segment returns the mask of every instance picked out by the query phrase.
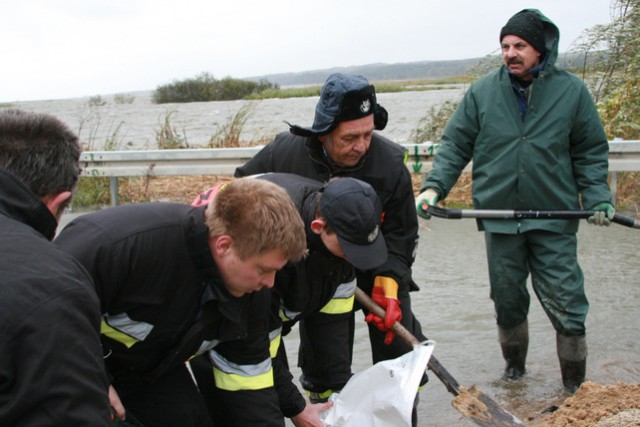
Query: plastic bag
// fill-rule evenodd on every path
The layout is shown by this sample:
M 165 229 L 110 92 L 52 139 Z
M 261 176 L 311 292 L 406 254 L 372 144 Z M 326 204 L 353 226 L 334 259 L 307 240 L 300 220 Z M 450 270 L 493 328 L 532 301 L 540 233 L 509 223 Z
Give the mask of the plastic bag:
M 339 394 L 333 394 L 330 398 L 335 404 L 321 416 L 327 427 L 357 427 L 368 426 L 372 427 L 405 426 L 410 427 L 413 404 L 418 390 L 419 384 L 435 346 L 435 341 L 426 341 L 418 345 L 414 346 L 414 350 L 398 358 L 380 362 L 369 368 L 353 376 Z

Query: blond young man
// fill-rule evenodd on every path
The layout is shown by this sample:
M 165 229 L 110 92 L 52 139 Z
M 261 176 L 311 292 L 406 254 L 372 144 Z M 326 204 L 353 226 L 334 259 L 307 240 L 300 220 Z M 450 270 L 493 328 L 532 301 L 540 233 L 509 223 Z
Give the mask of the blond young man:
M 242 426 L 285 426 L 275 391 L 269 350 L 268 325 L 270 306 L 269 288 L 273 286 L 275 273 L 289 261 L 298 261 L 306 255 L 304 226 L 296 209 L 286 192 L 273 183 L 241 178 L 226 186 L 209 205 L 198 207 L 172 203 L 150 203 L 121 206 L 82 216 L 69 224 L 55 241 L 60 247 L 76 257 L 92 276 L 101 302 L 102 324 L 102 341 L 107 368 L 111 378 L 111 404 L 121 419 L 129 412 L 146 426 L 210 426 L 213 422 L 184 363 L 195 355 L 208 352 L 213 361 L 212 375 L 221 393 L 219 397 Z

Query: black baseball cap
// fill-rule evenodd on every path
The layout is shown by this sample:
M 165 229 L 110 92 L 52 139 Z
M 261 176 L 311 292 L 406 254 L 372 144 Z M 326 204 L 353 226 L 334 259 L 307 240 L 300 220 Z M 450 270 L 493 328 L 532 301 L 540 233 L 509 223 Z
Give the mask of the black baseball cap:
M 378 267 L 386 261 L 388 253 L 386 243 L 381 231 L 382 213 L 381 203 L 373 188 L 368 183 L 352 178 L 344 177 L 331 180 L 322 190 L 322 196 L 320 200 L 320 213 L 334 231 L 349 263 L 359 270 L 368 270 Z
M 354 120 L 373 114 L 375 129 L 380 130 L 385 129 L 388 119 L 388 112 L 378 104 L 374 86 L 370 84 L 367 79 L 361 76 L 336 73 L 329 76 L 322 87 L 319 100 L 316 106 L 314 121 L 312 127 L 304 127 L 290 124 L 290 132 L 296 135 L 308 137 L 325 135 L 330 133 L 338 126 L 340 122 Z

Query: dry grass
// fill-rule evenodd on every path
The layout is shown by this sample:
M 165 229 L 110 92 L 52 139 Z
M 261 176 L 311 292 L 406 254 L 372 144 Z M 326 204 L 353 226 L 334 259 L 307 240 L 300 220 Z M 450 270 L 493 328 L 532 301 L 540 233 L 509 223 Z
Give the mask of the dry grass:
M 149 201 L 167 201 L 189 203 L 201 192 L 213 186 L 221 180 L 231 180 L 232 176 L 218 175 L 209 176 L 178 176 L 131 178 L 122 178 L 119 182 L 121 202 L 127 203 Z M 637 183 L 640 179 L 640 173 L 634 173 L 619 179 L 618 185 L 618 203 L 626 213 L 638 215 L 640 203 Z M 445 206 L 455 208 L 472 207 L 471 193 L 471 175 L 464 172 L 446 199 Z M 422 182 L 422 174 L 412 173 L 414 194 L 417 195 Z
M 166 176 L 158 177 L 130 178 L 120 179 L 119 184 L 119 189 L 121 200 L 126 203 L 157 201 L 164 201 L 184 203 L 191 203 L 196 196 L 203 191 L 212 187 L 221 180 L 228 180 L 233 178 L 229 176 L 222 176 L 212 175 L 210 176 Z
M 134 178 L 125 178 L 119 180 L 120 196 L 124 202 L 167 201 L 189 203 L 201 192 L 213 186 L 219 181 L 233 179 L 229 176 L 217 175 L 210 176 L 173 176 Z M 447 198 L 448 204 L 452 206 L 471 206 L 471 200 L 470 192 L 471 184 L 470 175 L 464 173 Z M 422 174 L 412 173 L 414 193 L 417 196 L 422 180 Z

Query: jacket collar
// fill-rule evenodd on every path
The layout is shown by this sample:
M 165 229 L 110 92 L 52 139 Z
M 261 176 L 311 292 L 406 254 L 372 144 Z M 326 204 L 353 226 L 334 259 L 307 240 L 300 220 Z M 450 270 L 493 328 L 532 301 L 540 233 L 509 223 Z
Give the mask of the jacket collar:
M 0 212 L 8 217 L 25 224 L 31 227 L 40 233 L 49 240 L 53 239 L 58 224 L 56 219 L 46 206 L 20 181 L 13 175 L 5 171 L 0 171 Z
M 234 297 L 228 292 L 226 288 L 218 267 L 211 253 L 208 241 L 208 229 L 204 221 L 204 213 L 207 206 L 202 206 L 192 210 L 192 221 L 190 221 L 190 229 L 187 234 L 186 238 L 190 255 L 204 282 L 208 284 L 204 288 L 201 300 L 201 307 L 206 306 L 210 302 L 217 303 L 218 308 L 224 317 L 235 322 L 240 322 L 244 312 L 249 303 L 251 298 L 250 293 L 241 297 Z

